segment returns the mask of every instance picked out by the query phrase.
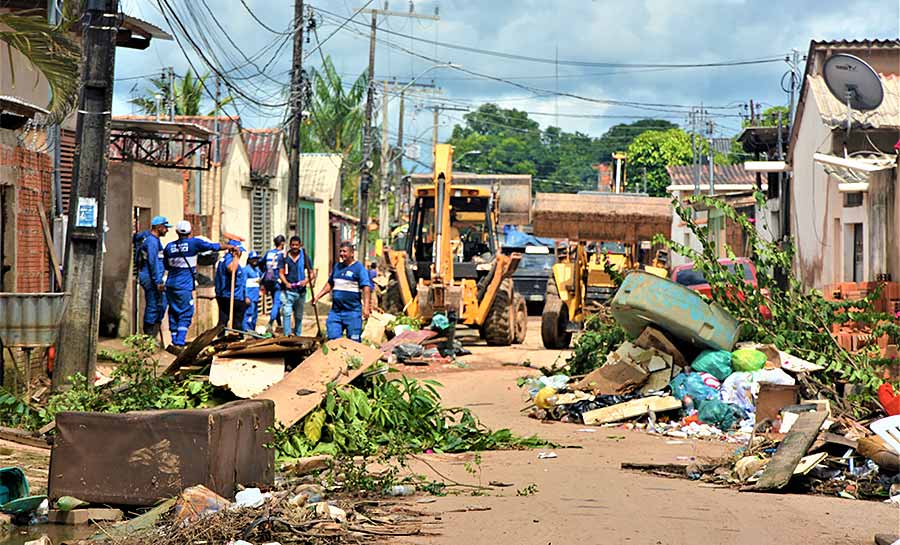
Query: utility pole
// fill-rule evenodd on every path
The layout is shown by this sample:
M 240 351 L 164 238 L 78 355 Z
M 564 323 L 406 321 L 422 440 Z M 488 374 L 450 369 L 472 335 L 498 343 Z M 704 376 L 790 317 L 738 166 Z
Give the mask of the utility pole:
M 714 178 L 714 170 L 715 166 L 714 161 L 714 156 L 715 152 L 714 145 L 714 128 L 715 124 L 712 119 L 707 119 L 707 130 L 709 142 L 708 158 L 709 162 L 709 186 L 708 191 L 710 196 L 715 195 Z
M 64 289 L 69 294 L 69 303 L 60 328 L 58 357 L 53 375 L 53 390 L 63 389 L 72 375 L 80 373 L 92 381 L 95 374 L 100 313 L 100 300 L 102 285 L 104 221 L 106 210 L 108 155 L 113 91 L 116 38 L 119 23 L 118 0 L 87 0 L 83 17 L 82 34 L 81 86 L 76 129 L 78 148 L 75 158 L 66 244 Z
M 220 144 L 221 140 L 220 136 L 219 111 L 221 100 L 221 92 L 220 79 L 218 75 L 215 76 L 215 94 L 214 117 L 214 135 L 213 158 L 213 163 L 219 163 L 221 155 Z
M 380 179 L 379 216 L 379 236 L 382 241 L 388 240 L 390 234 L 388 208 L 388 168 L 390 148 L 390 144 L 388 140 L 388 82 L 384 80 L 383 85 L 382 112 L 382 127 L 381 150 Z
M 433 121 L 432 144 L 432 153 L 436 148 L 437 143 L 438 145 L 439 118 L 440 106 L 436 105 L 433 108 Z M 433 168 L 434 166 L 434 159 L 433 161 Z
M 168 69 L 168 115 L 169 121 L 175 122 L 176 108 L 175 81 L 174 68 L 170 66 Z
M 405 185 L 402 181 L 402 161 L 404 154 L 403 142 L 404 132 L 405 91 L 401 91 L 400 96 L 398 125 L 397 146 L 398 153 L 395 158 L 394 178 L 398 182 L 396 185 L 398 192 L 395 198 L 395 204 L 393 217 L 395 222 L 399 222 L 400 216 L 401 204 L 406 202 L 408 198 Z
M 287 224 L 285 228 L 285 233 L 295 233 L 297 228 L 297 210 L 299 198 L 300 134 L 302 120 L 304 87 L 304 75 L 302 66 L 303 54 L 303 33 L 305 25 L 304 10 L 304 0 L 295 0 L 294 7 L 294 34 L 292 71 L 290 92 L 291 120 L 289 131 L 289 173 L 287 203 Z
M 790 98 L 788 126 L 792 126 L 794 116 L 795 94 L 797 89 L 798 79 L 799 79 L 797 75 L 799 71 L 800 53 L 798 49 L 792 49 L 791 59 L 789 63 L 791 71 Z
M 359 216 L 357 250 L 357 257 L 364 261 L 367 256 L 366 248 L 368 235 L 369 195 L 369 190 L 372 180 L 372 168 L 374 164 L 372 160 L 372 122 L 374 101 L 375 69 L 375 53 L 377 18 L 379 14 L 386 17 L 402 17 L 422 19 L 439 20 L 437 15 L 433 16 L 415 13 L 411 10 L 407 13 L 376 9 L 363 9 L 362 12 L 371 14 L 367 96 L 365 112 L 365 123 L 363 135 L 363 160 L 359 188 Z

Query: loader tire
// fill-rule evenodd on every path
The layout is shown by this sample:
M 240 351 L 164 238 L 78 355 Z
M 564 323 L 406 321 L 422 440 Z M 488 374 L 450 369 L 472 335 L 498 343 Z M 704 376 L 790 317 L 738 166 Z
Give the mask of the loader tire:
M 483 337 L 489 346 L 509 346 L 513 341 L 513 326 L 515 318 L 513 303 L 513 287 L 511 278 L 506 278 L 501 282 L 482 329 Z
M 548 284 L 542 316 L 541 331 L 542 343 L 546 349 L 563 349 L 568 348 L 571 341 L 571 332 L 566 332 L 566 326 L 568 319 L 568 310 L 566 306 L 559 297 L 555 282 L 551 278 Z
M 514 321 L 513 330 L 513 344 L 521 344 L 525 342 L 527 331 L 527 326 L 528 316 L 527 305 L 523 296 L 516 291 L 513 298 Z

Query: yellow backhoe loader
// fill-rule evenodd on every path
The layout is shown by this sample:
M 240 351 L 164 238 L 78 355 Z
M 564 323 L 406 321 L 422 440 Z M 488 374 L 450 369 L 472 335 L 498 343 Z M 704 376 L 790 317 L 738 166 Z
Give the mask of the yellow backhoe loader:
M 521 254 L 501 255 L 498 240 L 499 205 L 497 188 L 480 185 L 458 185 L 453 183 L 452 163 L 453 147 L 440 143 L 435 150 L 435 166 L 432 184 L 414 187 L 413 192 L 414 199 L 405 250 L 388 251 L 391 277 L 385 293 L 384 306 L 388 312 L 416 317 L 426 321 L 439 312 L 463 325 L 478 329 L 482 338 L 490 345 L 507 345 L 524 342 L 526 332 L 527 312 L 524 298 L 515 291 L 511 277 L 521 258 Z
M 615 296 L 616 283 L 607 269 L 623 275 L 632 270 L 641 269 L 663 277 L 668 275 L 665 251 L 657 251 L 652 260 L 645 254 L 654 235 L 658 232 L 668 236 L 671 228 L 672 212 L 669 199 L 619 193 L 548 194 L 538 193 L 532 213 L 535 235 L 569 241 L 564 249 L 558 252 L 558 262 L 553 267 L 553 274 L 548 282 L 541 328 L 542 342 L 547 349 L 568 348 L 573 332 L 581 329 L 587 316 Z

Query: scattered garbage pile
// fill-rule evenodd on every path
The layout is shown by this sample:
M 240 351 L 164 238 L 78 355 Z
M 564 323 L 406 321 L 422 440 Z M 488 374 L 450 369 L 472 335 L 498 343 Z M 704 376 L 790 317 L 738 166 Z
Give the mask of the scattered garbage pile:
M 815 391 L 812 377 L 824 368 L 788 353 L 771 344 L 737 343 L 738 323 L 716 304 L 673 282 L 641 273 L 629 274 L 610 306 L 612 317 L 634 340 L 625 340 L 607 354 L 602 365 L 582 377 L 559 374 L 519 379 L 533 402 L 531 417 L 590 425 L 623 426 L 675 438 L 708 438 L 742 445 L 734 458 L 700 466 L 653 467 L 649 470 L 726 484 L 750 486 L 757 490 L 784 489 L 793 474 L 803 475 L 807 490 L 856 498 L 893 498 L 900 503 L 900 422 L 885 419 L 860 423 Z M 894 415 L 900 404 L 889 382 L 879 390 L 886 413 Z M 871 423 L 872 432 L 863 424 Z
M 371 314 L 362 336 L 363 341 L 373 346 L 378 346 L 383 353 L 386 362 L 391 365 L 398 364 L 414 366 L 443 365 L 454 363 L 456 357 L 470 354 L 455 337 L 455 324 L 444 313 L 436 313 L 427 325 L 422 324 L 418 319 L 405 316 L 396 316 L 375 311 Z

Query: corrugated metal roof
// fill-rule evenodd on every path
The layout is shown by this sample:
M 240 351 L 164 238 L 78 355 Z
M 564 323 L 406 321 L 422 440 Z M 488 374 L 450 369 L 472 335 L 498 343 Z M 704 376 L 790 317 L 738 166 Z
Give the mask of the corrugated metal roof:
M 244 141 L 250 158 L 252 176 L 273 178 L 277 175 L 279 154 L 283 147 L 283 130 L 275 128 L 276 129 L 246 129 L 242 132 Z
M 884 99 L 881 105 L 873 111 L 861 111 L 853 110 L 851 114 L 854 126 L 861 128 L 900 128 L 900 77 L 892 75 L 882 75 L 881 79 L 884 90 Z M 822 76 L 812 75 L 806 77 L 810 92 L 814 94 L 818 110 L 824 123 L 833 127 L 845 125 L 847 117 L 847 105 L 836 98 L 829 90 Z
M 299 189 L 297 193 L 301 196 L 307 196 L 320 198 L 334 206 L 338 206 L 339 202 L 333 202 L 339 181 L 342 158 L 341 154 L 300 154 Z
M 844 49 L 887 49 L 900 48 L 900 40 L 895 39 L 885 40 L 874 39 L 874 40 L 864 39 L 866 40 L 842 40 L 820 41 L 811 41 L 811 48 L 823 48 L 834 47 Z
M 746 184 L 752 186 L 756 183 L 756 179 L 755 174 L 745 170 L 742 164 L 736 165 L 716 165 L 714 169 L 714 182 L 716 185 L 723 184 Z M 693 185 L 695 177 L 695 167 L 690 165 L 682 166 L 669 166 L 667 169 L 672 185 L 678 186 L 683 185 Z M 707 183 L 709 178 L 709 173 L 708 166 L 701 167 L 701 183 Z

